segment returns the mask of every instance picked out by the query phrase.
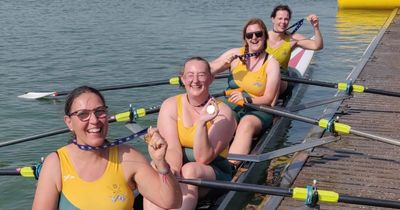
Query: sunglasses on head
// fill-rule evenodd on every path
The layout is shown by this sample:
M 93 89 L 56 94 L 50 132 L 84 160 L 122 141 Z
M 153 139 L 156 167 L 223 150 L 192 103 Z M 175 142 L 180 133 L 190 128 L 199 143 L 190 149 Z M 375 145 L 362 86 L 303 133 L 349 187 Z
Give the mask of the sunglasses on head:
M 259 38 L 263 36 L 263 32 L 261 31 L 257 31 L 255 32 L 250 32 L 245 34 L 245 37 L 248 39 L 252 39 L 254 34 L 257 38 Z

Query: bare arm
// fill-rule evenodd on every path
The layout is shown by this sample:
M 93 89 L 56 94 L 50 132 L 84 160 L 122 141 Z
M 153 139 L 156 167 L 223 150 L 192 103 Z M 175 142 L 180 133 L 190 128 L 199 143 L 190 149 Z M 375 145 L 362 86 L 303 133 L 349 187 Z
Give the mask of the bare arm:
M 277 96 L 279 91 L 280 81 L 280 76 L 279 63 L 272 57 L 270 57 L 268 61 L 267 69 L 266 70 L 267 74 L 267 78 L 266 87 L 263 96 L 252 98 L 252 103 L 255 104 L 274 106 L 275 100 Z
M 231 111 L 229 107 L 222 103 L 218 106 L 215 99 L 210 99 L 208 103 L 204 107 L 200 114 L 199 120 L 196 122 L 197 128 L 195 135 L 194 144 L 193 146 L 194 156 L 197 162 L 208 164 L 212 162 L 229 144 L 233 137 L 236 127 L 236 122 Z M 217 108 L 215 110 L 212 114 L 207 113 L 206 109 L 208 105 L 212 105 Z M 212 124 L 209 130 L 206 128 L 206 123 L 213 120 Z
M 161 107 L 158 117 L 157 126 L 160 132 L 160 133 L 168 144 L 168 147 L 166 155 L 166 161 L 170 164 L 172 172 L 176 175 L 180 177 L 180 172 L 182 165 L 182 161 L 183 157 L 182 154 L 182 150 L 178 135 L 176 118 L 177 116 L 176 97 L 171 97 L 164 101 Z
M 294 34 L 293 33 L 292 38 L 295 42 L 295 46 L 297 46 L 301 47 L 305 49 L 314 50 L 321 50 L 323 47 L 323 40 L 322 35 L 319 28 L 319 22 L 318 18 L 319 17 L 314 14 L 310 14 L 307 18 L 310 22 L 313 27 L 314 31 L 314 39 L 309 39 L 300 34 Z
M 134 173 L 132 178 L 137 187 L 139 191 L 144 197 L 160 207 L 168 209 L 173 208 L 180 208 L 182 201 L 182 196 L 179 184 L 172 173 L 169 171 L 168 164 L 164 161 L 158 161 L 156 165 L 155 164 L 156 170 L 151 166 L 142 154 L 130 147 L 123 145 L 121 151 L 123 154 L 123 162 L 124 168 L 134 168 Z M 159 172 L 169 172 L 164 175 L 159 174 Z
M 212 75 L 215 75 L 221 73 L 226 70 L 230 68 L 232 62 L 238 62 L 233 59 L 235 55 L 239 55 L 240 53 L 240 48 L 234 48 L 227 51 L 220 56 L 216 59 L 210 62 L 211 70 Z
M 56 153 L 52 153 L 47 156 L 44 162 L 41 170 L 37 186 L 33 203 L 32 210 L 53 210 L 57 209 L 59 200 L 59 196 L 61 191 L 61 172 L 59 159 Z

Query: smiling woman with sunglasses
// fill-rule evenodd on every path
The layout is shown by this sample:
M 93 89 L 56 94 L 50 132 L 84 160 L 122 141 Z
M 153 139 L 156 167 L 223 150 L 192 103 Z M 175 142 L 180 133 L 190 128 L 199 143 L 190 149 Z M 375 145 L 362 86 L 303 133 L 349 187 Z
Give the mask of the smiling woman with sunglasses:
M 271 56 L 266 53 L 268 36 L 267 29 L 263 21 L 257 18 L 248 20 L 242 31 L 243 47 L 230 49 L 215 60 L 210 63 L 213 75 L 229 70 L 232 74 L 228 80 L 228 89 L 233 89 L 240 88 L 229 96 L 227 103 L 236 113 L 236 117 L 239 123 L 233 142 L 228 153 L 239 154 L 247 154 L 250 150 L 251 143 L 253 137 L 263 132 L 272 125 L 272 116 L 264 112 L 252 110 L 236 105 L 245 102 L 261 105 L 274 106 L 277 100 L 280 86 L 280 80 L 279 63 Z M 232 161 L 235 165 L 238 162 Z
M 144 197 L 165 208 L 179 208 L 182 201 L 181 191 L 178 184 L 170 170 L 169 164 L 165 161 L 165 155 L 167 148 L 167 144 L 156 129 L 149 129 L 148 133 L 150 137 L 148 150 L 153 162 L 153 168 L 148 162 L 143 155 L 128 145 L 109 145 L 106 139 L 108 131 L 107 106 L 103 97 L 98 90 L 86 86 L 82 86 L 72 91 L 66 99 L 64 121 L 73 134 L 73 142 L 48 155 L 43 164 L 40 174 L 32 209 L 108 209 L 112 210 L 132 209 L 134 201 L 133 191 L 137 189 Z

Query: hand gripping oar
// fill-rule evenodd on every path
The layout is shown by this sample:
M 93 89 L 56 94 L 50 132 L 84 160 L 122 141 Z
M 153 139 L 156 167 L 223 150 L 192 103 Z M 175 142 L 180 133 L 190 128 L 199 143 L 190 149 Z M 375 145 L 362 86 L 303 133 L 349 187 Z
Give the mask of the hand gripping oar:
M 246 103 L 245 106 L 261 111 L 280 116 L 285 117 L 304 122 L 312 124 L 317 125 L 322 128 L 324 128 L 332 132 L 337 132 L 343 134 L 352 134 L 363 137 L 395 145 L 400 146 L 400 141 L 395 139 L 391 139 L 386 137 L 383 137 L 356 130 L 351 128 L 351 126 L 341 123 L 336 122 L 331 120 L 323 119 L 318 120 L 310 118 L 280 110 L 274 109 L 270 107 L 262 106 L 251 104 Z
M 228 155 L 227 159 L 232 160 L 246 161 L 255 162 L 261 162 L 273 159 L 274 158 L 282 156 L 312 148 L 333 142 L 339 140 L 340 138 L 339 136 L 333 137 L 335 136 L 328 136 L 330 137 L 326 137 L 318 139 L 310 140 L 309 142 L 303 143 L 288 147 L 261 154 L 256 155 L 252 155 L 230 154 Z
M 181 77 L 175 76 L 168 79 L 161 80 L 142 82 L 130 84 L 118 85 L 100 87 L 96 88 L 100 91 L 118 90 L 122 89 L 135 88 L 152 86 L 165 85 L 182 85 L 182 81 L 181 83 L 180 78 Z M 57 91 L 49 92 L 51 91 L 47 92 L 28 92 L 22 95 L 17 96 L 20 98 L 31 99 L 38 99 L 50 96 L 54 96 L 52 97 L 67 95 L 71 92 L 69 91 Z M 227 74 L 223 74 L 221 75 L 216 75 L 215 77 L 216 79 L 227 78 L 228 76 Z
M 241 183 L 237 183 L 224 181 L 213 181 L 197 179 L 188 179 L 176 178 L 179 182 L 192 185 L 203 187 L 228 190 L 233 191 L 237 191 L 258 193 L 272 195 L 290 197 L 297 200 L 301 200 L 305 201 L 311 198 L 316 199 L 320 202 L 329 203 L 343 203 L 363 205 L 382 207 L 393 208 L 400 208 L 400 201 L 387 200 L 370 198 L 351 196 L 340 194 L 336 192 L 332 191 L 322 190 L 317 189 L 315 195 L 318 196 L 313 198 L 310 194 L 309 186 L 306 188 L 301 188 L 297 187 L 293 188 L 286 188 L 276 187 L 261 185 Z
M 144 108 L 140 108 L 136 109 L 131 107 L 130 111 L 124 112 L 111 116 L 108 121 L 109 123 L 118 122 L 124 122 L 133 121 L 133 120 L 138 118 L 143 117 L 147 114 L 150 114 L 158 112 L 160 108 L 159 106 L 154 106 L 156 107 Z M 30 136 L 18 139 L 6 141 L 0 143 L 0 147 L 16 144 L 20 143 L 34 140 L 46 137 L 54 136 L 56 135 L 70 132 L 71 131 L 67 128 L 63 128 L 61 129 L 53 130 Z
M 319 81 L 307 79 L 289 77 L 287 76 L 281 75 L 282 80 L 296 83 L 300 83 L 312 85 L 337 89 L 341 91 L 345 91 L 349 94 L 354 92 L 363 93 L 367 93 L 383 95 L 387 96 L 400 97 L 400 93 L 399 92 L 395 92 L 383 90 L 375 89 L 367 87 L 361 85 L 353 84 L 350 82 L 342 82 L 336 83 L 323 81 Z

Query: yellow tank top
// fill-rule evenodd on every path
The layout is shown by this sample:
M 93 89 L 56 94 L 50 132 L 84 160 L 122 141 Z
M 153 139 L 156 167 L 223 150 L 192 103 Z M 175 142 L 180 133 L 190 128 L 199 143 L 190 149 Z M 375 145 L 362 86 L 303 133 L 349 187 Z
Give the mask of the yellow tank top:
M 236 85 L 241 88 L 251 96 L 254 97 L 258 97 L 263 95 L 265 91 L 266 86 L 267 78 L 266 68 L 268 64 L 268 60 L 263 63 L 263 65 L 257 70 L 252 72 L 248 71 L 246 65 L 241 62 L 231 70 L 231 75 L 232 73 L 233 80 Z M 239 53 L 243 54 L 244 52 L 244 48 L 241 48 Z
M 60 160 L 62 180 L 62 191 L 60 196 L 59 205 L 59 210 L 68 209 L 78 209 L 89 210 L 97 209 L 120 210 L 132 210 L 134 201 L 133 191 L 130 188 L 126 182 L 121 164 L 118 159 L 118 146 L 109 148 L 109 159 L 108 164 L 104 173 L 100 178 L 92 182 L 88 182 L 81 179 L 77 173 L 67 152 L 66 147 L 63 147 L 57 150 Z
M 177 101 L 177 112 L 178 116 L 177 117 L 177 121 L 178 135 L 180 143 L 182 147 L 191 148 L 193 148 L 193 143 L 196 130 L 196 124 L 190 127 L 185 127 L 183 123 L 182 102 L 182 98 L 183 94 L 179 94 L 181 95 L 177 95 L 176 99 Z M 225 158 L 228 156 L 228 148 L 226 148 L 218 155 Z M 206 126 L 208 130 L 212 126 L 211 122 L 207 122 Z M 222 102 L 218 101 L 217 103 L 219 104 Z
M 288 69 L 288 65 L 290 58 L 291 54 L 291 50 L 290 37 L 288 36 L 287 35 L 284 39 L 282 44 L 276 48 L 271 48 L 268 44 L 266 51 L 266 52 L 270 54 L 279 62 L 281 70 L 286 70 Z

